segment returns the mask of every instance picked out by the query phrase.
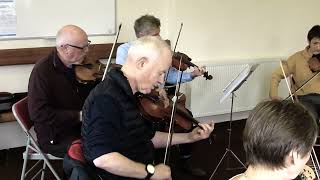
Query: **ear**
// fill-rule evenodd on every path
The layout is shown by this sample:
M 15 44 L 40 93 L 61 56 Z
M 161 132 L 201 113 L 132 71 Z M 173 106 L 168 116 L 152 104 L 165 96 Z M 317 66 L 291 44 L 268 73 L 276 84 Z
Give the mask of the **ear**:
M 145 67 L 149 62 L 149 61 L 146 57 L 142 57 L 140 58 L 136 61 L 136 65 L 137 69 L 141 70 L 141 69 L 145 68 Z
M 293 150 L 291 151 L 290 152 L 288 156 L 286 156 L 290 159 L 288 159 L 291 164 L 295 164 L 295 162 L 297 162 L 300 158 L 301 160 L 301 158 L 298 152 L 294 150 Z

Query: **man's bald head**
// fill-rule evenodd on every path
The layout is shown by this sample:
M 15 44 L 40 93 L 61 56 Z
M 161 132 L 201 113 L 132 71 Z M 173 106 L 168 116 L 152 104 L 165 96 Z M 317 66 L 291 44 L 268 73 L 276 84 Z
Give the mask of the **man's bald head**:
M 82 38 L 87 38 L 87 35 L 85 31 L 79 27 L 75 25 L 67 25 L 63 27 L 58 31 L 58 32 L 56 36 L 56 45 L 57 47 L 61 46 L 65 44 L 71 43 L 76 43 Z
M 66 25 L 59 30 L 56 37 L 56 46 L 58 54 L 58 55 L 63 63 L 68 67 L 71 67 L 73 63 L 74 64 L 81 64 L 85 57 L 89 49 L 88 47 L 90 43 L 88 40 L 88 37 L 85 31 L 79 27 L 74 25 Z

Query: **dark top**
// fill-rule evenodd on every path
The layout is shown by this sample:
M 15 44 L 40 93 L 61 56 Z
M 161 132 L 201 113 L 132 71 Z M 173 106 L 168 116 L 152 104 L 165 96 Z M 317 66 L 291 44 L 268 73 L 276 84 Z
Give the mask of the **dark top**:
M 89 162 L 93 165 L 93 160 L 105 154 L 113 152 L 117 152 L 134 161 L 146 164 L 152 162 L 154 158 L 154 147 L 151 141 L 155 134 L 148 121 L 141 116 L 137 103 L 137 98 L 133 94 L 128 81 L 120 70 L 111 70 L 106 77 L 107 78 L 92 90 L 85 103 L 83 109 L 82 139 L 84 155 Z M 105 179 L 130 179 L 130 178 L 113 175 L 104 170 L 98 169 L 98 174 Z
M 81 123 L 79 120 L 79 113 L 82 108 L 85 99 L 89 93 L 90 88 L 85 87 L 77 83 L 74 70 L 73 68 L 67 68 L 59 58 L 55 50 L 49 55 L 35 64 L 30 76 L 28 88 L 28 107 L 31 119 L 34 123 L 35 130 L 37 135 L 38 141 L 44 152 L 47 152 L 46 145 L 54 145 L 69 138 L 71 140 L 80 137 L 80 131 Z

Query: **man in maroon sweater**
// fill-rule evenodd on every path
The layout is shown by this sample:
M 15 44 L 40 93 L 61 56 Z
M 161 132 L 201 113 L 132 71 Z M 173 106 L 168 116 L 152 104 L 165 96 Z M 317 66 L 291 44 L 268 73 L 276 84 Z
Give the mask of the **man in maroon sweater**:
M 90 42 L 86 33 L 79 27 L 72 25 L 67 25 L 58 31 L 56 38 L 56 49 L 46 57 L 36 63 L 30 76 L 28 88 L 28 107 L 31 119 L 33 121 L 39 144 L 43 151 L 62 158 L 66 152 L 69 145 L 73 140 L 80 137 L 80 127 L 81 129 L 80 113 L 85 99 L 92 87 L 80 85 L 77 81 L 73 64 L 81 64 L 88 52 L 88 47 Z

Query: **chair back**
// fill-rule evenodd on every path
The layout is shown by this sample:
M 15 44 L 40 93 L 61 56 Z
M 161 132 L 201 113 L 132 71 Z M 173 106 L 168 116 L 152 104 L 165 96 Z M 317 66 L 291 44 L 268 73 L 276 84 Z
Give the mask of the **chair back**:
M 74 141 L 73 141 L 69 148 L 67 152 L 68 156 L 73 159 L 81 162 L 82 163 L 86 163 L 85 157 L 84 157 L 81 145 L 81 141 L 82 140 L 78 139 Z
M 28 110 L 28 97 L 26 97 L 17 102 L 12 106 L 12 111 L 17 121 L 26 133 L 27 132 L 31 129 L 31 128 L 33 125 L 33 123 L 30 118 Z

